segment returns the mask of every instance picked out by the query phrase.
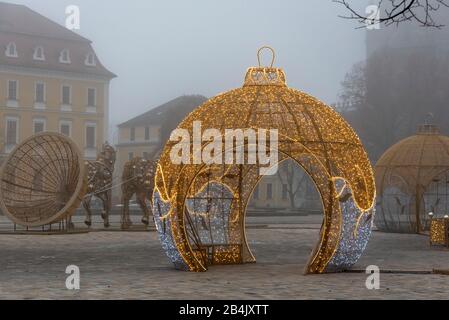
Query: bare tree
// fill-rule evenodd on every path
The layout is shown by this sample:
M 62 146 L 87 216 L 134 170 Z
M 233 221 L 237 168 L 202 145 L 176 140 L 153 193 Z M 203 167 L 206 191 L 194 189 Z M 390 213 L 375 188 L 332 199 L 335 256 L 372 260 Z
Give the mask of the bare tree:
M 307 174 L 303 171 L 296 165 L 290 160 L 285 162 L 281 163 L 279 170 L 277 172 L 278 177 L 282 184 L 286 186 L 291 209 L 296 209 L 296 204 L 295 200 L 300 191 L 305 189 L 307 181 L 306 180 Z
M 436 12 L 443 7 L 449 8 L 449 4 L 448 0 L 377 0 L 377 6 L 379 9 L 379 16 L 375 18 L 371 16 L 367 16 L 354 9 L 354 6 L 351 1 L 345 0 L 333 0 L 333 2 L 343 5 L 348 11 L 349 15 L 345 16 L 341 16 L 342 18 L 356 20 L 364 25 L 377 23 L 387 25 L 398 24 L 407 21 L 413 21 L 424 27 L 442 28 L 444 25 L 436 21 L 434 17 Z
M 346 74 L 344 79 L 341 84 L 343 90 L 339 96 L 339 97 L 342 102 L 339 109 L 340 112 L 347 112 L 352 110 L 357 109 L 366 104 L 366 99 L 367 91 L 365 78 L 367 78 L 365 74 L 366 70 L 365 62 L 359 62 L 352 66 L 351 71 Z

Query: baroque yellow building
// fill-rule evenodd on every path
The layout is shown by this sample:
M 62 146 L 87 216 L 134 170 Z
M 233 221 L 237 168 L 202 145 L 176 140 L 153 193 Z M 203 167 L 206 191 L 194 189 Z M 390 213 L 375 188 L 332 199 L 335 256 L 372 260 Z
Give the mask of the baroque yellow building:
M 59 132 L 71 137 L 81 149 L 86 159 L 94 159 L 108 135 L 109 84 L 114 75 L 101 64 L 92 47 L 91 41 L 71 31 L 24 6 L 5 3 L 0 4 L 0 162 L 20 142 L 33 134 L 44 131 Z

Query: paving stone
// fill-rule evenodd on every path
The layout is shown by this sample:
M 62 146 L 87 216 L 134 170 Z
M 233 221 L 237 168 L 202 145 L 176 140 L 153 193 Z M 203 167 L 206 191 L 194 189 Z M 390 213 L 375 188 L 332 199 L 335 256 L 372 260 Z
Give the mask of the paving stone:
M 257 260 L 255 264 L 228 266 L 214 266 L 206 273 L 189 273 L 175 270 L 167 259 L 154 232 L 96 232 L 68 235 L 0 235 L 0 299 L 362 299 L 449 299 L 449 276 L 433 274 L 381 274 L 380 290 L 369 290 L 365 288 L 366 273 L 345 273 L 303 276 L 303 271 L 311 251 L 319 235 L 319 219 L 306 219 L 303 223 L 295 218 L 278 219 L 271 217 L 250 219 L 249 223 L 266 224 L 267 228 L 248 228 L 247 235 Z M 418 235 L 374 233 L 365 253 L 354 269 L 365 270 L 366 266 L 374 264 L 385 270 L 413 270 L 430 271 L 434 269 L 449 269 L 449 250 L 429 246 L 427 237 Z M 81 270 L 81 290 L 71 292 L 65 288 L 66 266 L 76 264 Z

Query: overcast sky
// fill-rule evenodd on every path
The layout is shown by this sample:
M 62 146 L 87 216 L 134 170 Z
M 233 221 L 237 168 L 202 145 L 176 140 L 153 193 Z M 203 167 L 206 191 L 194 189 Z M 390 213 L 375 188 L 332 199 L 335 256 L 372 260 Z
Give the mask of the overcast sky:
M 288 84 L 292 87 L 305 91 L 328 103 L 336 102 L 341 80 L 354 63 L 365 59 L 365 30 L 356 28 L 355 22 L 337 18 L 345 12 L 341 6 L 329 0 L 129 0 L 18 0 L 13 2 L 23 4 L 61 24 L 65 23 L 65 6 L 78 5 L 81 11 L 81 29 L 79 33 L 93 41 L 94 48 L 105 66 L 119 76 L 111 84 L 111 124 L 115 125 L 178 96 L 185 94 L 200 94 L 210 97 L 233 88 L 241 86 L 246 68 L 257 64 L 256 51 L 260 46 L 269 45 L 276 49 L 277 55 L 276 65 L 286 70 Z

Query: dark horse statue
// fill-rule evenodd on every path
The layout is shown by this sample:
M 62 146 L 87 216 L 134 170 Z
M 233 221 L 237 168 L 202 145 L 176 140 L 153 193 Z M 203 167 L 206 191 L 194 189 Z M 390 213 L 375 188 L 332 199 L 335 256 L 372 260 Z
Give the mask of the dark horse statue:
M 124 168 L 122 176 L 122 206 L 123 204 L 121 222 L 123 229 L 128 229 L 132 224 L 129 214 L 129 202 L 133 195 L 136 194 L 136 199 L 143 212 L 142 224 L 149 225 L 150 210 L 145 202 L 147 198 L 151 203 L 151 199 L 154 187 L 154 181 L 157 161 L 142 159 L 144 158 L 136 157 L 124 164 Z
M 86 211 L 85 225 L 91 226 L 92 222 L 91 201 L 94 196 L 102 200 L 103 208 L 101 216 L 104 222 L 105 228 L 109 227 L 109 216 L 112 205 L 112 190 L 113 174 L 116 157 L 116 150 L 106 142 L 103 145 L 102 150 L 95 161 L 87 161 L 86 164 L 87 177 L 88 185 L 87 194 L 83 200 L 83 205 Z

